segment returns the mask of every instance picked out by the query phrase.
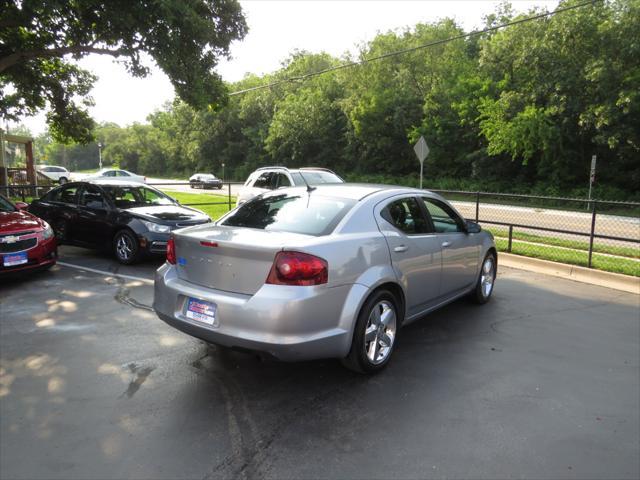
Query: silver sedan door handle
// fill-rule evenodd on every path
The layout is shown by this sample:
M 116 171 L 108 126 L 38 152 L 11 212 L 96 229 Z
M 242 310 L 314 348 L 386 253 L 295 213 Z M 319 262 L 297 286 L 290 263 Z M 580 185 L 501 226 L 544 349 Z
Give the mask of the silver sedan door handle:
M 402 245 L 394 247 L 394 252 L 404 252 L 408 250 L 409 248 L 409 247 L 405 245 Z
M 447 241 L 446 241 L 442 243 L 442 247 L 445 248 L 446 248 L 450 246 L 451 246 L 451 242 Z

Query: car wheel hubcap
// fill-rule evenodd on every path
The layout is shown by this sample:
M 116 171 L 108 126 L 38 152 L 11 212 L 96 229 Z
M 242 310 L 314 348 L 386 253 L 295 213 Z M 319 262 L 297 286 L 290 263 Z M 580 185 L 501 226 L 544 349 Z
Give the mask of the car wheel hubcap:
M 492 290 L 495 276 L 495 270 L 493 258 L 488 257 L 483 264 L 481 276 L 481 287 L 482 295 L 486 298 L 490 295 Z
M 123 235 L 118 238 L 116 245 L 116 249 L 119 257 L 126 260 L 130 258 L 133 251 L 133 245 L 130 239 L 127 236 Z
M 396 314 L 394 306 L 388 301 L 384 300 L 377 303 L 371 311 L 368 320 L 364 336 L 364 342 L 365 352 L 370 362 L 375 365 L 382 363 L 388 358 L 391 352 L 395 338 L 396 330 Z

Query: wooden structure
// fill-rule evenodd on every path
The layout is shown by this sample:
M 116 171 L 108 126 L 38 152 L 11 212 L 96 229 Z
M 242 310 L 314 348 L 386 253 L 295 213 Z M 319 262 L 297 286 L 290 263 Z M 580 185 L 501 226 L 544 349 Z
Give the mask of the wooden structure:
M 37 178 L 35 165 L 33 157 L 33 138 L 29 137 L 6 134 L 1 128 L 0 131 L 0 187 L 7 187 L 9 184 L 8 168 L 5 159 L 5 143 L 16 143 L 25 145 L 27 183 L 31 185 L 37 185 Z

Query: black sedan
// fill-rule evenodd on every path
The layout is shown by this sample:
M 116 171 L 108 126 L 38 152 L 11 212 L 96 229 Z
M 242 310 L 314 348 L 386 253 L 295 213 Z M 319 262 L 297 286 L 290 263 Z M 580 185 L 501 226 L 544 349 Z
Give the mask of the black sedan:
M 191 188 L 214 189 L 222 189 L 223 184 L 221 180 L 212 174 L 202 173 L 196 173 L 189 178 L 189 181 Z
M 132 264 L 147 254 L 164 254 L 171 230 L 175 229 L 210 222 L 210 218 L 201 211 L 184 206 L 162 192 L 152 187 L 132 182 L 113 180 L 92 180 L 92 181 L 68 183 L 52 190 L 38 200 L 33 201 L 29 207 L 29 211 L 46 220 L 52 226 L 59 244 L 69 244 L 86 247 L 112 250 L 118 260 L 124 264 Z

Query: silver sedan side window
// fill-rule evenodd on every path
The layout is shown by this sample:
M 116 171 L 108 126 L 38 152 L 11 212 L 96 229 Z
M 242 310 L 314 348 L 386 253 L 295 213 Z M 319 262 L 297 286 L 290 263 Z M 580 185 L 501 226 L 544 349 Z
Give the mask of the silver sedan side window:
M 422 199 L 431 218 L 434 228 L 437 233 L 442 233 L 463 232 L 462 220 L 445 204 L 436 200 L 423 197 Z
M 385 207 L 381 212 L 381 216 L 397 229 L 408 235 L 428 233 L 429 231 L 426 220 L 421 210 L 417 201 L 414 197 L 407 197 L 392 202 Z

